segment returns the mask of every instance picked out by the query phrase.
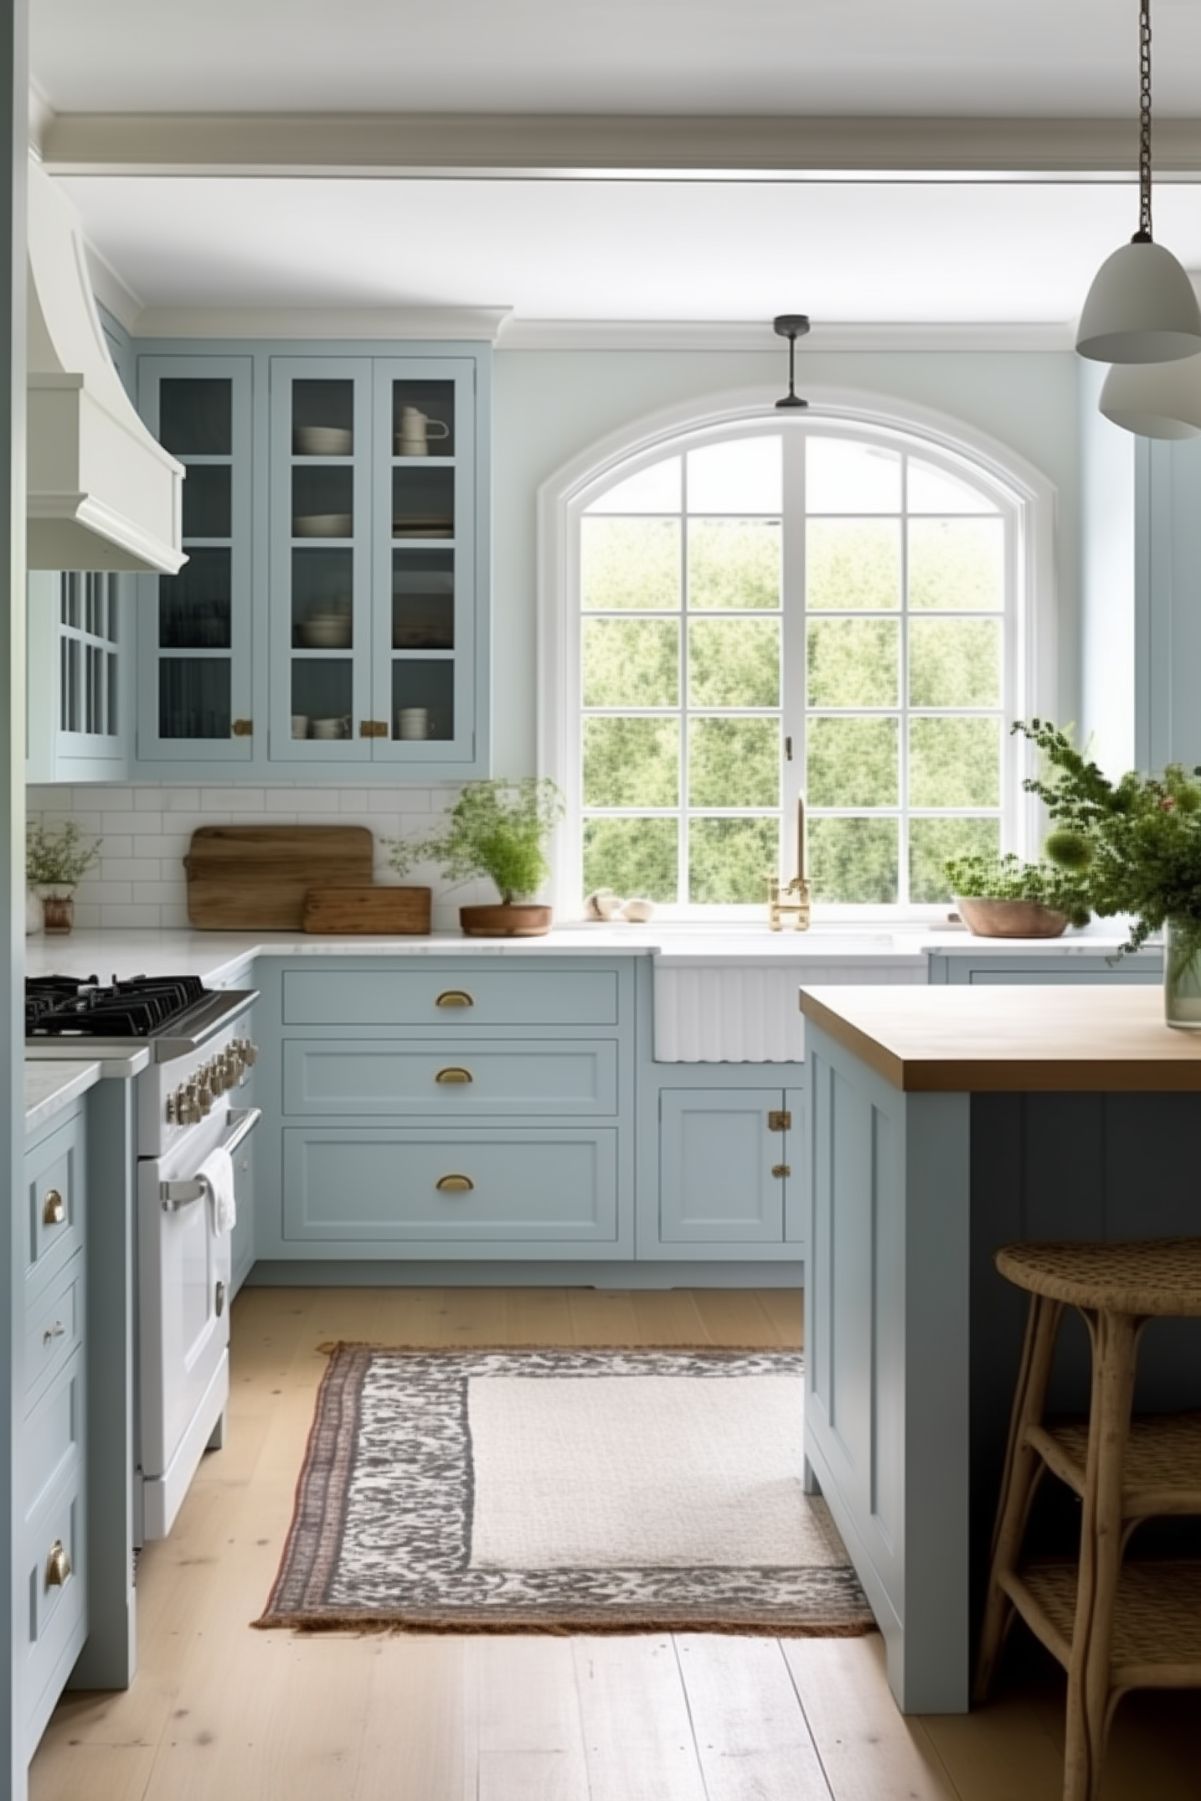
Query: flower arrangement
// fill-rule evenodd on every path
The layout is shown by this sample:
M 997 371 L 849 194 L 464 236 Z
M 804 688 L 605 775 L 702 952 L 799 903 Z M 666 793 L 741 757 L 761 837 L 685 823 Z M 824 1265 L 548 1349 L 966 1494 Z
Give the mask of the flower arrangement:
M 77 822 L 68 819 L 56 830 L 32 819 L 27 827 L 26 880 L 37 888 L 72 891 L 99 859 L 102 840 L 86 841 Z

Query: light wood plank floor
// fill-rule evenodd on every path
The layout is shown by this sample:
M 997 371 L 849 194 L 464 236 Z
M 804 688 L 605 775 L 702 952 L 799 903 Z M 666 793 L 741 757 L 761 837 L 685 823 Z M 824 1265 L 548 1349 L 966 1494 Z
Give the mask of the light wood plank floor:
M 1059 1801 L 1062 1680 L 1042 1666 L 1013 1678 L 993 1706 L 972 1716 L 902 1720 L 886 1691 L 879 1640 L 783 1640 L 690 1635 L 578 1639 L 300 1636 L 249 1631 L 276 1569 L 324 1360 L 315 1347 L 332 1338 L 439 1345 L 701 1343 L 782 1346 L 800 1343 L 800 1296 L 775 1292 L 628 1293 L 544 1290 L 249 1290 L 234 1307 L 233 1399 L 227 1449 L 206 1459 L 171 1538 L 145 1552 L 139 1571 L 141 1674 L 128 1694 L 67 1697 L 32 1765 L 32 1801 Z M 1122 1704 L 1109 1761 L 1104 1801 L 1198 1801 L 1201 1742 L 1193 1696 L 1143 1696 Z

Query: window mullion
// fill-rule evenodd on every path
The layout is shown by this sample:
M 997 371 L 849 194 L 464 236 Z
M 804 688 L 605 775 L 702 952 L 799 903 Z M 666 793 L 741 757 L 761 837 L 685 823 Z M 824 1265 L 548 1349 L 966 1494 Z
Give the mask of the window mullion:
M 909 789 L 910 785 L 909 750 L 909 673 L 910 649 L 908 493 L 910 457 L 904 452 L 900 458 L 901 500 L 900 537 L 901 573 L 901 609 L 899 691 L 900 704 L 898 758 L 900 817 L 898 836 L 898 902 L 904 906 L 910 903 Z
M 792 847 L 798 800 L 806 792 L 805 667 L 806 623 L 805 571 L 806 562 L 805 465 L 806 431 L 795 427 L 782 433 L 781 618 L 782 653 L 781 740 L 792 739 L 792 761 L 785 756 L 782 743 L 781 822 L 779 840 L 779 872 L 787 876 L 796 872 Z
M 681 459 L 681 513 L 679 537 L 680 571 L 679 716 L 679 763 L 677 841 L 677 905 L 688 906 L 690 898 L 688 861 L 689 857 L 690 815 L 688 744 L 689 696 L 688 661 L 690 618 L 690 598 L 688 556 L 689 492 L 689 458 L 685 453 Z

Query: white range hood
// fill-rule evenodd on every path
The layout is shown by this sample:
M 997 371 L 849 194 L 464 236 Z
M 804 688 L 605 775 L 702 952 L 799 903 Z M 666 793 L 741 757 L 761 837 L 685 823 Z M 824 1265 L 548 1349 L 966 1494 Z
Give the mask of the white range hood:
M 187 559 L 180 546 L 183 467 L 159 445 L 136 414 L 112 365 L 92 295 L 79 222 L 68 200 L 39 166 L 30 164 L 28 242 L 28 450 L 27 559 L 30 569 L 128 571 L 175 574 Z

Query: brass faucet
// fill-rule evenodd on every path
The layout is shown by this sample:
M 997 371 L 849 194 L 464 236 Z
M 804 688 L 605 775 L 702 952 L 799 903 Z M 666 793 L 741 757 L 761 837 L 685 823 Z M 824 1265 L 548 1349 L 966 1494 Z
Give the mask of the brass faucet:
M 798 798 L 797 821 L 797 874 L 785 884 L 778 876 L 768 876 L 769 892 L 768 908 L 770 929 L 775 932 L 781 932 L 785 916 L 791 918 L 794 931 L 804 931 L 809 929 L 811 922 L 811 893 L 810 884 L 805 875 L 805 814 L 804 799 L 802 795 Z

